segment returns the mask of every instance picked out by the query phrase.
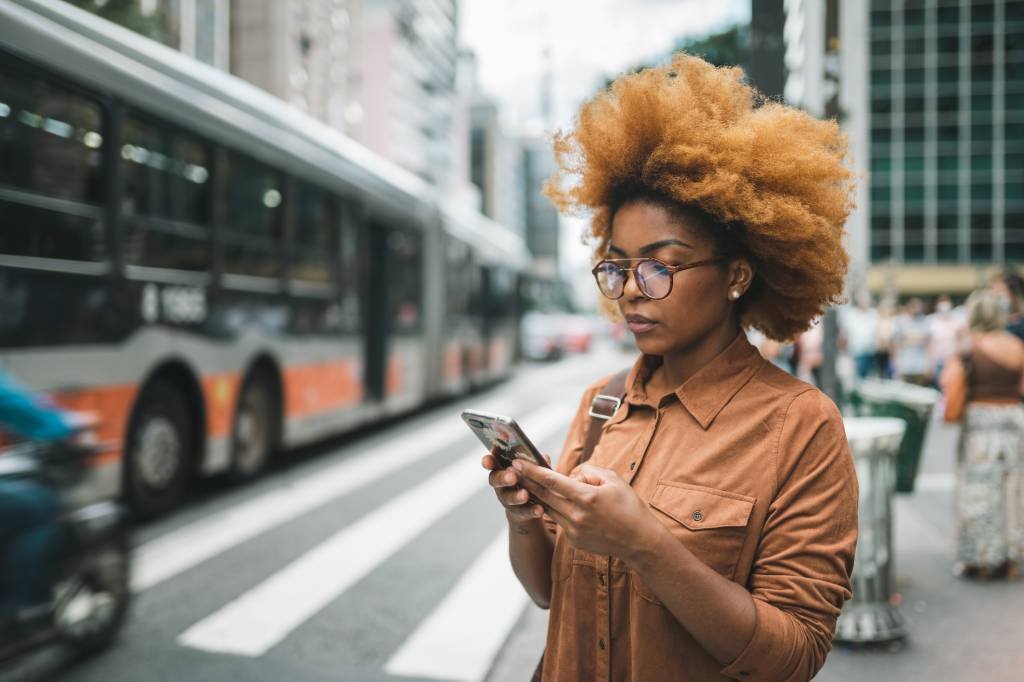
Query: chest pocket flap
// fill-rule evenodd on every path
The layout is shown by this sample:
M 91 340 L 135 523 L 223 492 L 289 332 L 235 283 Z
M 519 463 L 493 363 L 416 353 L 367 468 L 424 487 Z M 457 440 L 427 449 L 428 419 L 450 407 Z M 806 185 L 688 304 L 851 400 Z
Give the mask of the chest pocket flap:
M 755 498 L 704 487 L 668 481 L 658 482 L 656 491 L 650 501 L 651 506 L 672 518 L 689 529 L 695 531 L 717 528 L 746 526 L 752 511 Z

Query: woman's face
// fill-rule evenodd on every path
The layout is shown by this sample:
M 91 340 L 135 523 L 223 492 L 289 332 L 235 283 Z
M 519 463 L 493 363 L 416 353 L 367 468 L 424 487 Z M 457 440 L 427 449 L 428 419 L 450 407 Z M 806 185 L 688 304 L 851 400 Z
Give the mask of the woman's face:
M 634 273 L 630 273 L 622 297 L 617 300 L 621 311 L 636 339 L 638 348 L 645 354 L 656 355 L 685 352 L 695 347 L 711 333 L 735 322 L 731 317 L 735 306 L 728 298 L 732 288 L 744 294 L 753 275 L 745 261 L 732 262 L 724 261 L 674 273 L 671 292 L 664 299 L 652 300 L 643 295 L 637 286 Z M 667 264 L 678 266 L 715 257 L 713 245 L 694 218 L 648 202 L 636 201 L 623 204 L 613 217 L 608 259 L 653 257 Z

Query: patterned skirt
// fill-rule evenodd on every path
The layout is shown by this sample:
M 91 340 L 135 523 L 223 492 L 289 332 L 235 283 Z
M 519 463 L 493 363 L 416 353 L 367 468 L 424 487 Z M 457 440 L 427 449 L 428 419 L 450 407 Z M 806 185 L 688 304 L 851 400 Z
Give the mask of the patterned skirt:
M 1020 562 L 1024 555 L 1024 409 L 1019 405 L 994 405 L 970 403 L 965 412 L 958 454 L 956 501 L 958 560 L 969 567 L 996 568 L 1007 562 Z

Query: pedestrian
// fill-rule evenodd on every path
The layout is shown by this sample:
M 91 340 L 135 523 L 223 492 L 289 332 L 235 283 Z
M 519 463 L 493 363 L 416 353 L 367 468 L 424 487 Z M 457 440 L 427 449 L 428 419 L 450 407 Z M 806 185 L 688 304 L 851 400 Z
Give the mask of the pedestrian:
M 1024 341 L 1024 281 L 1013 267 L 1005 266 L 994 273 L 989 280 L 989 288 L 998 296 L 1004 300 L 1008 308 L 1007 330 Z
M 945 365 L 951 357 L 957 353 L 961 342 L 961 338 L 965 332 L 963 321 L 957 314 L 953 307 L 951 299 L 946 295 L 941 295 L 937 298 L 934 313 L 928 317 L 929 335 L 929 358 L 930 364 L 933 368 L 933 382 L 937 387 Z
M 1021 387 L 1024 380 L 1024 343 L 1005 329 L 1008 313 L 1004 299 L 990 290 L 979 290 L 970 296 L 967 304 L 969 332 L 968 347 L 961 357 L 953 356 L 941 381 L 948 401 L 956 395 L 965 396 L 956 477 L 957 561 L 954 567 L 954 574 L 970 577 L 1016 576 L 1024 553 L 1024 409 L 1021 405 Z
M 894 363 L 898 378 L 903 381 L 924 386 L 931 384 L 932 369 L 929 357 L 930 332 L 927 319 L 924 313 L 923 303 L 920 298 L 914 297 L 909 300 L 902 314 L 897 317 L 894 325 L 893 344 Z
M 853 180 L 844 164 L 846 142 L 837 124 L 756 96 L 738 68 L 716 68 L 697 58 L 679 54 L 666 66 L 623 76 L 582 106 L 574 130 L 555 137 L 558 171 L 546 190 L 561 210 L 589 211 L 597 283 L 609 313 L 626 317 L 641 353 L 628 373 L 598 380 L 585 392 L 555 471 L 520 461 L 489 476 L 510 522 L 510 556 L 516 574 L 535 602 L 550 609 L 546 654 L 537 676 L 545 680 L 809 679 L 822 667 L 832 642 L 837 617 L 849 591 L 856 536 L 858 486 L 840 412 L 824 394 L 763 359 L 741 331 L 750 326 L 779 341 L 795 337 L 842 295 L 847 259 L 842 243 Z M 588 432 L 601 437 L 586 464 Z M 483 466 L 493 470 L 496 460 L 488 454 Z
M 878 312 L 874 308 L 870 293 L 863 291 L 857 294 L 854 306 L 844 308 L 840 317 L 842 338 L 845 342 L 847 352 L 852 356 L 857 379 L 862 380 L 868 376 L 873 368 L 878 339 Z
M 875 371 L 881 379 L 889 379 L 893 378 L 892 359 L 893 340 L 895 333 L 895 306 L 890 300 L 883 300 L 879 307 L 879 312 L 876 333 Z

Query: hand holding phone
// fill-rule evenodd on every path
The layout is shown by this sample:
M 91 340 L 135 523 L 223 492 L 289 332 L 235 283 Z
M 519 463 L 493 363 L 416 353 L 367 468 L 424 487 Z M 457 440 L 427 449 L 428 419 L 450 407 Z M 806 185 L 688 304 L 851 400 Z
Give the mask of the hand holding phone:
M 510 519 L 521 522 L 539 518 L 543 512 L 543 506 L 519 484 L 521 475 L 509 466 L 517 457 L 541 466 L 550 467 L 549 463 L 529 440 L 515 421 L 507 417 L 468 410 L 462 413 L 463 419 L 488 450 L 490 455 L 484 458 L 483 466 L 490 470 L 489 481 Z

